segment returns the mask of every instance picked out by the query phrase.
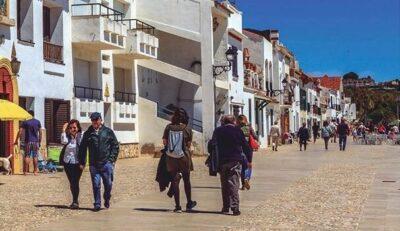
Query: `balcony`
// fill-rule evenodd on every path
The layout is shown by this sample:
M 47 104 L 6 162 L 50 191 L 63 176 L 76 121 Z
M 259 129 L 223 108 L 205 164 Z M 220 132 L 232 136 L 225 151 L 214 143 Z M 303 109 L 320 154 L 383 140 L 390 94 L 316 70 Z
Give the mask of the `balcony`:
M 89 48 L 97 50 L 124 49 L 125 47 L 127 32 L 127 27 L 120 21 L 123 17 L 123 13 L 98 3 L 92 3 L 90 4 L 75 4 L 71 6 L 72 24 L 72 43 L 75 45 L 89 46 Z
M 102 101 L 102 89 L 93 88 L 89 87 L 78 86 L 74 86 L 74 96 L 77 98 Z
M 63 64 L 63 46 L 54 44 L 48 42 L 44 42 L 43 45 L 43 53 L 44 59 L 45 61 L 54 63 Z
M 115 55 L 132 59 L 157 59 L 158 55 L 158 51 L 159 43 L 158 38 L 155 37 L 155 27 L 154 27 L 139 20 L 135 19 L 125 19 L 119 21 L 126 25 L 128 29 L 125 49 L 113 52 Z
M 129 103 L 136 104 L 136 94 L 134 93 L 130 93 L 118 91 L 117 90 L 114 94 L 115 101 L 118 102 L 124 102 Z
M 115 102 L 114 105 L 115 119 L 115 123 L 136 123 L 137 121 L 137 117 L 138 105 L 130 102 Z

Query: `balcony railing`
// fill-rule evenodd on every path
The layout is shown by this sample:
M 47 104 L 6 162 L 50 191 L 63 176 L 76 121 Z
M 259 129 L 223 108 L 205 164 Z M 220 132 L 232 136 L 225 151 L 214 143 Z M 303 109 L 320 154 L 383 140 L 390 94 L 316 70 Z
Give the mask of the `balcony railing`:
M 114 95 L 116 103 L 117 102 L 127 102 L 131 103 L 136 104 L 136 94 L 134 93 L 120 92 L 122 91 L 115 91 Z
M 162 118 L 168 120 L 170 120 L 173 114 L 174 114 L 174 110 L 169 108 L 163 107 L 159 105 L 157 105 L 157 117 Z M 193 118 L 189 118 L 189 125 L 196 131 L 201 132 L 203 131 L 202 122 L 202 121 Z
M 126 25 L 128 28 L 128 30 L 138 31 L 142 31 L 148 34 L 154 35 L 155 31 L 155 27 L 152 26 L 144 22 L 137 19 L 123 19 L 121 20 L 117 20 L 119 21 Z
M 43 45 L 43 51 L 44 59 L 49 62 L 58 63 L 63 63 L 63 46 L 54 44 L 48 42 L 44 42 Z
M 73 4 L 71 7 L 72 12 L 72 16 L 101 16 L 106 17 L 115 21 L 119 21 L 123 19 L 124 15 L 125 14 L 117 10 L 111 8 L 107 6 L 100 3 L 88 3 L 86 4 Z
M 102 100 L 102 89 L 93 88 L 89 87 L 78 86 L 74 86 L 74 93 L 75 97 L 80 98 L 96 100 Z

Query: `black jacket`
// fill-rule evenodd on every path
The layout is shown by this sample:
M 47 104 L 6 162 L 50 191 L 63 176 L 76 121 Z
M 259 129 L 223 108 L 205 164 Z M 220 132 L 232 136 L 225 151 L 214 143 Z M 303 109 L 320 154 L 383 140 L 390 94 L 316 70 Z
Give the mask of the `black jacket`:
M 304 127 L 301 127 L 298 132 L 298 137 L 302 140 L 308 140 L 309 138 L 309 132 L 308 128 Z
M 156 178 L 155 180 L 159 183 L 159 187 L 161 193 L 162 192 L 168 187 L 170 183 L 173 179 L 167 169 L 166 158 L 167 157 L 166 153 L 166 149 L 164 148 L 165 149 L 161 150 L 162 154 L 159 161 L 157 169 Z
M 246 139 L 244 134 L 241 129 L 232 125 L 224 125 L 219 127 L 214 131 L 213 138 L 212 142 L 218 146 L 218 155 L 219 165 L 230 162 L 235 161 L 243 162 L 243 158 L 242 153 L 244 153 L 248 161 L 252 162 L 253 151 L 251 149 Z
M 79 149 L 79 160 L 80 164 L 85 165 L 86 163 L 87 149 L 89 149 L 89 166 L 97 166 L 106 164 L 108 162 L 114 163 L 117 160 L 119 152 L 119 144 L 113 131 L 109 128 L 103 125 L 97 133 L 92 126 L 84 133 Z

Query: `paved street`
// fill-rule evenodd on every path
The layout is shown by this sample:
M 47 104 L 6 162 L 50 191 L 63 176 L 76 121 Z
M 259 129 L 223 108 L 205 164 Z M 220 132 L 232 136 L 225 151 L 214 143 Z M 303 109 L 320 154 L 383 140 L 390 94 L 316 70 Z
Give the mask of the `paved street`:
M 349 145 L 347 152 L 339 152 L 337 147 L 332 145 L 330 151 L 322 150 L 322 143 L 310 146 L 306 152 L 300 152 L 295 145 L 281 147 L 278 153 L 273 153 L 269 150 L 257 153 L 254 162 L 254 176 L 251 182 L 251 191 L 241 191 L 241 217 L 228 216 L 218 214 L 221 208 L 219 182 L 216 177 L 200 177 L 192 180 L 194 199 L 198 201 L 198 206 L 193 214 L 184 213 L 176 214 L 172 212 L 173 200 L 168 198 L 165 193 L 150 192 L 144 195 L 117 202 L 111 209 L 95 213 L 86 213 L 62 219 L 51 224 L 44 225 L 38 230 L 69 230 L 78 228 L 82 230 L 253 230 L 284 229 L 324 229 L 397 230 L 400 226 L 400 146 L 371 146 Z M 196 162 L 198 166 L 202 162 Z

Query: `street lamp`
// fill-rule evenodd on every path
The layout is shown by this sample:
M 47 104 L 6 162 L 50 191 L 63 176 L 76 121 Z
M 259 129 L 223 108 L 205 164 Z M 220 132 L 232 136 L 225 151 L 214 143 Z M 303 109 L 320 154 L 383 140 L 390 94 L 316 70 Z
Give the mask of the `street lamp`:
M 18 60 L 16 56 L 16 53 L 15 44 L 13 44 L 11 56 L 11 62 L 10 60 L 11 67 L 11 71 L 12 71 L 11 75 L 3 74 L 3 76 L 17 77 L 19 76 L 18 74 L 20 70 L 21 61 Z
M 275 97 L 281 95 L 279 94 L 283 94 L 286 88 L 288 82 L 286 78 L 282 80 L 282 83 L 281 81 L 284 90 L 267 90 L 267 91 L 268 94 L 272 93 L 273 97 L 274 95 Z
M 225 56 L 226 54 L 226 60 L 228 61 L 228 65 L 217 65 L 213 66 L 213 75 L 216 76 L 217 76 L 223 73 L 223 72 L 227 72 L 231 70 L 233 61 L 236 59 L 238 52 L 236 47 L 231 47 L 226 51 Z

